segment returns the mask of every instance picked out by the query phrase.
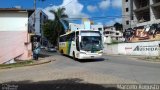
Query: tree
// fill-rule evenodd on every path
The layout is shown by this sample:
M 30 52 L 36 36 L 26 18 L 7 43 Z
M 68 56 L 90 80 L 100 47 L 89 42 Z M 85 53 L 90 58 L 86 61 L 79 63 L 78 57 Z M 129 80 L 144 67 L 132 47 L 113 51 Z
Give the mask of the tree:
M 49 42 L 55 46 L 57 45 L 58 37 L 63 34 L 65 33 L 65 29 L 63 23 L 62 25 L 62 21 L 65 25 L 67 25 L 68 28 L 68 21 L 64 19 L 69 17 L 68 16 L 67 14 L 66 16 L 65 12 L 64 14 L 65 8 L 59 8 L 56 10 L 51 10 L 50 12 L 54 14 L 55 18 L 54 20 L 48 20 L 48 21 L 44 23 L 43 28 L 44 32 L 43 30 L 44 33 L 44 35 L 49 41 Z
M 57 39 L 54 37 L 57 37 L 56 33 L 54 29 L 54 24 L 55 22 L 51 20 L 47 20 L 49 21 L 46 21 L 42 27 L 43 29 L 44 35 L 51 44 L 56 45 L 57 43 Z
M 123 32 L 123 25 L 117 22 L 114 24 L 115 29 L 119 31 Z
M 66 25 L 67 25 L 68 28 L 68 21 L 64 19 L 68 18 L 68 16 L 69 15 L 65 14 L 64 10 L 65 12 L 65 8 L 59 8 L 56 10 L 51 10 L 50 12 L 54 14 L 55 18 L 54 20 L 55 24 L 54 23 L 54 28 L 58 35 L 57 39 L 61 34 L 64 34 L 65 33 L 65 29 L 63 23 Z
M 56 40 L 58 45 L 58 40 L 59 36 L 65 33 L 64 23 L 68 28 L 68 21 L 64 19 L 68 18 L 68 16 L 69 15 L 65 14 L 65 8 L 59 8 L 56 10 L 50 10 L 51 13 L 53 13 L 55 17 L 53 26 L 55 34 L 54 37 L 55 38 L 56 38 L 55 42 Z

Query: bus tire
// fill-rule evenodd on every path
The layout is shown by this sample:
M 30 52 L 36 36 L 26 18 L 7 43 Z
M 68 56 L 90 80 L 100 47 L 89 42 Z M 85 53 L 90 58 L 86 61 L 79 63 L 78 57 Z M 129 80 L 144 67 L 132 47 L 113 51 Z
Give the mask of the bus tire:
M 76 60 L 75 53 L 74 51 L 73 54 L 73 59 Z
M 63 56 L 63 50 L 62 50 L 60 52 Z

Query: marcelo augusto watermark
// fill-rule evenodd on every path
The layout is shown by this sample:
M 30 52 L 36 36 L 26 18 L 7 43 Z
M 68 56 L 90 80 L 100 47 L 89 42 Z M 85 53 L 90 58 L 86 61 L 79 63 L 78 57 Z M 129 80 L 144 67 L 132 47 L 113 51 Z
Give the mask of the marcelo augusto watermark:
M 65 88 L 67 89 L 65 90 L 70 90 L 66 88 L 69 88 L 68 87 L 68 86 L 67 84 L 61 85 L 62 84 L 58 85 L 58 87 L 57 89 L 57 85 L 52 84 L 46 85 L 47 84 L 43 84 L 37 85 L 39 84 L 34 84 L 32 85 L 28 84 L 20 85 L 22 84 L 17 85 L 13 84 L 2 84 L 0 90 L 24 90 L 22 89 L 29 90 L 38 90 L 37 88 L 47 87 L 49 90 L 61 90 L 60 88 Z M 113 84 L 109 85 L 105 84 L 107 85 L 103 85 L 101 86 L 108 87 L 113 87 L 117 89 L 116 90 L 159 90 L 160 90 L 160 84 Z M 93 86 L 91 85 L 92 86 L 86 85 L 88 86 L 88 89 L 86 89 L 87 87 L 86 88 L 85 86 L 85 90 L 89 90 L 92 88 L 89 88 Z M 69 85 L 73 88 L 74 86 L 75 85 L 75 86 L 77 85 L 75 84 L 72 85 Z M 82 89 L 78 89 L 79 88 L 80 87 L 75 87 L 78 88 L 76 89 L 79 90 L 84 90 Z M 93 89 L 96 90 L 100 90 L 98 87 L 97 89 Z M 81 87 L 82 88 L 83 88 L 83 83 Z M 63 87 L 65 86 L 67 85 L 67 87 Z M 106 90 L 108 90 L 107 87 Z M 112 90 L 112 89 L 108 89 L 111 90 Z M 27 89 L 26 87 L 27 85 Z M 63 89 L 61 89 L 63 90 L 65 89 Z M 73 89 L 71 89 L 73 90 L 75 89 Z M 103 90 L 105 90 L 104 88 Z M 49 89 L 50 88 L 52 89 Z M 115 89 L 113 89 L 114 90 L 115 90 Z
M 10 84 L 2 84 L 1 90 L 18 90 L 18 85 Z
M 117 87 L 118 89 L 123 90 L 160 90 L 160 84 L 118 84 Z

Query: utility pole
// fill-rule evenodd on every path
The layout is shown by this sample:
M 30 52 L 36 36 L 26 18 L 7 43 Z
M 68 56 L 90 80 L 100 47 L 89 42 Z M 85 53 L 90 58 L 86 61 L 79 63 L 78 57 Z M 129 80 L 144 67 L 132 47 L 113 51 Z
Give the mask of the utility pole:
M 34 0 L 34 30 L 35 32 L 35 28 L 36 16 L 36 0 Z

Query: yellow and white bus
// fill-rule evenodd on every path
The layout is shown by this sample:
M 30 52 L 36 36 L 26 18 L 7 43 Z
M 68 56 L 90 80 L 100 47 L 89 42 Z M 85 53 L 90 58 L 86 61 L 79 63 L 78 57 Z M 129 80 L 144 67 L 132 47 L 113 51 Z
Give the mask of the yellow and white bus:
M 67 55 L 73 57 L 75 59 L 98 59 L 102 57 L 103 52 L 102 37 L 99 31 L 97 30 L 75 30 L 77 31 L 72 31 L 60 36 L 59 41 L 59 52 L 65 55 Z

